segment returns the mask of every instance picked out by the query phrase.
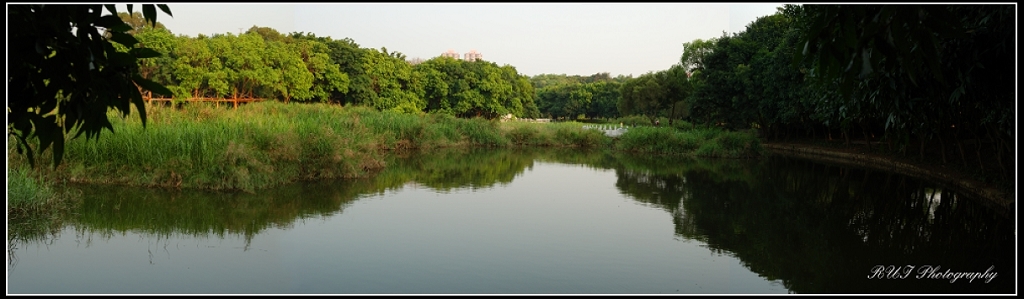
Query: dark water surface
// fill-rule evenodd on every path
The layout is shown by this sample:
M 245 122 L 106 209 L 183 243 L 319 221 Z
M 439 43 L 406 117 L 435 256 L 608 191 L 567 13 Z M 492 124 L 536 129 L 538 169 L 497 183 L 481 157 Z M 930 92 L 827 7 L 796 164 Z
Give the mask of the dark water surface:
M 72 223 L 55 234 L 40 235 L 9 231 L 8 286 L 9 294 L 74 294 L 283 293 L 306 294 L 702 294 L 849 293 L 1016 293 L 1015 219 L 1002 216 L 976 201 L 936 185 L 900 175 L 778 157 L 749 160 L 684 159 L 556 149 L 520 150 L 436 150 L 391 157 L 384 171 L 371 179 L 299 183 L 252 194 L 148 189 L 105 186 L 80 186 L 85 202 Z

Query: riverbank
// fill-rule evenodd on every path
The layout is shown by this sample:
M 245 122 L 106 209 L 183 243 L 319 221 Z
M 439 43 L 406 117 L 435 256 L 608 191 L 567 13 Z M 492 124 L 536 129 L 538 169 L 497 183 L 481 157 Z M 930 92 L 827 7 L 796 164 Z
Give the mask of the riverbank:
M 71 189 L 59 185 L 54 182 L 44 180 L 36 176 L 30 169 L 22 167 L 9 167 L 7 171 L 7 217 L 9 230 L 34 232 L 35 235 L 43 235 L 54 231 L 62 227 L 65 220 L 81 204 L 81 197 Z
M 249 192 L 302 180 L 367 177 L 386 166 L 382 155 L 389 151 L 459 147 L 564 147 L 599 148 L 632 152 L 730 158 L 754 157 L 760 154 L 759 142 L 752 134 L 709 129 L 637 128 L 615 140 L 598 131 L 582 129 L 582 124 L 573 122 L 551 123 L 502 122 L 477 118 L 467 119 L 441 114 L 405 114 L 357 106 L 344 107 L 336 105 L 259 102 L 233 109 L 195 103 L 179 109 L 158 105 L 148 105 L 146 127 L 133 115 L 125 119 L 115 114 L 109 114 L 114 133 L 106 132 L 97 140 L 73 139 L 66 143 L 64 161 L 57 169 L 37 167 L 35 176 L 51 182 L 91 183 L 180 189 L 237 190 Z M 10 167 L 28 167 L 24 157 L 12 153 L 9 157 Z M 41 165 L 50 159 L 48 150 L 37 157 Z
M 249 192 L 301 180 L 368 177 L 384 166 L 383 153 L 394 150 L 457 147 L 553 146 L 560 147 L 597 147 L 607 140 L 600 132 L 580 129 L 568 124 L 503 124 L 482 119 L 463 119 L 437 114 L 414 115 L 380 111 L 365 107 L 345 107 L 323 104 L 287 104 L 263 101 L 234 109 L 196 104 L 177 109 L 155 105 L 147 107 L 147 124 L 144 128 L 137 117 L 109 116 L 114 133 L 106 132 L 97 140 L 74 139 L 66 142 L 64 162 L 57 169 L 37 167 L 36 176 L 50 182 L 92 183 L 152 187 L 218 190 L 239 190 Z M 9 155 L 10 167 L 28 167 L 23 156 Z M 48 150 L 37 158 L 42 164 L 50 160 Z
M 953 189 L 981 199 L 987 205 L 994 208 L 1002 213 L 1014 214 L 1016 205 L 1014 191 L 1004 186 L 1000 188 L 999 184 L 982 182 L 956 169 L 935 163 L 926 163 L 879 151 L 870 149 L 865 146 L 839 147 L 826 146 L 808 141 L 796 141 L 794 142 L 773 142 L 763 143 L 762 147 L 771 153 L 828 162 L 857 167 L 865 167 L 878 170 L 897 173 L 943 184 Z

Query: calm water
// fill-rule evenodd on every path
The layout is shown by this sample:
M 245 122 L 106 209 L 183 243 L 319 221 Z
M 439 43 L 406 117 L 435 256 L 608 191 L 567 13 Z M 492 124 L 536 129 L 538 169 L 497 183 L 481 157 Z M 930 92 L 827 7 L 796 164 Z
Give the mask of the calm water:
M 252 194 L 170 191 L 118 187 L 81 186 L 85 202 L 73 223 L 51 235 L 9 232 L 8 294 L 68 293 L 75 294 L 108 293 L 174 294 L 178 293 L 487 294 L 952 293 L 1015 293 L 1015 216 L 1001 216 L 975 201 L 939 186 L 894 174 L 846 168 L 801 160 L 774 157 L 750 161 L 664 158 L 569 150 L 461 150 L 393 156 L 385 170 L 371 179 L 296 184 Z M 879 266 L 902 266 L 903 275 L 874 275 Z M 951 282 L 951 274 L 981 272 L 973 281 L 966 276 Z

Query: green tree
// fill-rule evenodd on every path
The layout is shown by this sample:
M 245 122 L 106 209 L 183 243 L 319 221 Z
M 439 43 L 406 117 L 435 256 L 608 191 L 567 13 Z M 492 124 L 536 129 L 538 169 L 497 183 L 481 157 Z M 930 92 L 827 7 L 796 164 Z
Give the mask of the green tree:
M 1014 5 L 804 5 L 799 24 L 804 51 L 796 53 L 796 59 L 805 63 L 810 75 L 822 90 L 836 89 L 833 99 L 845 107 L 862 108 L 853 110 L 854 114 L 838 115 L 842 119 L 864 120 L 883 128 L 890 141 L 896 140 L 904 150 L 911 139 L 918 139 L 922 150 L 931 137 L 938 137 L 940 148 L 951 142 L 956 146 L 965 165 L 968 161 L 961 138 L 986 138 L 997 146 L 991 147 L 1001 159 L 1008 158 L 1014 134 L 1012 107 L 1016 97 L 1012 78 L 1014 71 L 1006 62 L 1013 61 L 1015 28 L 1012 20 Z M 974 148 L 980 162 L 982 147 L 980 143 Z M 946 149 L 941 150 L 944 161 Z
M 342 72 L 339 65 L 332 62 L 328 54 L 330 50 L 327 45 L 315 40 L 296 40 L 292 43 L 293 51 L 297 52 L 304 62 L 309 73 L 313 75 L 314 79 L 311 92 L 313 98 L 319 99 L 320 102 L 326 102 L 330 101 L 334 92 L 343 93 L 347 92 L 349 87 L 350 81 L 348 75 Z
M 284 35 L 275 29 L 267 27 L 253 26 L 244 33 L 247 34 L 256 34 L 262 37 L 265 41 L 270 42 L 281 42 L 288 43 L 292 42 L 293 37 Z
M 414 80 L 412 68 L 399 53 L 385 53 L 386 49 L 369 49 L 363 56 L 362 68 L 368 78 L 371 91 L 361 104 L 374 107 L 380 110 L 398 109 L 404 111 L 423 111 L 427 103 L 421 99 L 422 90 L 421 83 Z
M 663 85 L 664 79 L 658 77 L 664 76 L 664 72 L 649 72 L 639 77 L 628 81 L 621 86 L 621 91 L 622 97 L 618 106 L 622 115 L 643 115 L 649 118 L 653 124 L 658 115 L 663 109 L 667 107 L 667 89 Z
M 296 32 L 289 35 L 294 39 L 316 41 L 328 47 L 323 53 L 327 54 L 329 65 L 337 65 L 340 75 L 334 76 L 332 70 L 327 69 L 323 76 L 325 81 L 334 82 L 336 88 L 330 91 L 330 101 L 342 104 L 353 104 L 367 102 L 371 92 L 371 82 L 364 72 L 363 56 L 367 50 L 362 48 L 350 38 L 335 40 L 328 37 L 318 37 L 311 33 Z M 332 77 L 339 77 L 343 74 L 346 78 L 329 79 Z M 341 89 L 342 81 L 347 81 L 346 86 Z
M 194 39 L 183 36 L 178 38 L 178 45 L 173 65 L 171 66 L 174 79 L 177 84 L 169 87 L 174 91 L 174 98 L 184 99 L 207 96 L 211 87 L 208 83 L 212 73 L 226 74 L 221 63 L 210 47 L 210 43 L 217 40 L 202 38 Z M 224 77 L 222 84 L 214 96 L 225 96 L 229 93 L 227 76 Z
M 666 91 L 663 105 L 668 109 L 668 115 L 670 123 L 678 117 L 685 117 L 689 116 L 689 112 L 687 100 L 692 92 L 689 76 L 683 66 L 679 65 L 673 65 L 660 76 L 661 82 Z
M 519 117 L 525 117 L 534 118 L 539 117 L 540 114 L 535 102 L 536 93 L 527 76 L 522 75 L 512 66 L 506 65 L 501 67 L 502 73 L 502 80 L 510 85 L 512 92 L 510 96 L 503 105 L 513 114 Z
M 757 50 L 758 44 L 746 40 L 739 34 L 731 36 L 724 35 L 716 40 L 715 46 L 708 55 L 704 57 L 702 62 L 703 66 L 697 73 L 698 82 L 695 86 L 691 108 L 693 115 L 706 124 L 723 124 L 732 129 L 748 129 L 755 118 L 756 112 L 755 106 L 756 95 L 746 92 L 751 84 L 751 78 L 750 59 Z
M 589 118 L 614 118 L 619 116 L 619 112 L 616 106 L 621 97 L 620 92 L 621 83 L 609 80 L 609 81 L 596 82 L 588 85 L 593 97 L 590 107 L 587 114 Z
M 311 99 L 313 96 L 311 89 L 313 85 L 314 76 L 307 68 L 304 62 L 297 51 L 293 51 L 288 45 L 280 41 L 265 41 L 267 47 L 264 55 L 266 55 L 266 67 L 276 73 L 269 80 L 262 83 L 271 86 L 274 96 L 283 98 L 286 104 L 294 97 L 298 100 L 304 100 Z
M 136 11 L 131 13 L 125 12 L 118 12 L 117 14 L 120 19 L 132 28 L 132 29 L 126 32 L 127 34 L 135 35 L 145 30 L 150 29 L 166 29 L 163 23 L 156 22 L 154 26 L 154 24 L 145 18 L 141 12 Z
M 717 38 L 707 39 L 709 40 L 698 39 L 683 44 L 683 53 L 680 59 L 680 63 L 684 70 L 688 73 L 705 68 L 704 67 L 704 60 L 713 50 L 717 42 Z
M 151 49 L 134 47 L 139 41 L 127 32 L 133 29 L 118 16 L 114 5 L 32 5 L 8 5 L 8 27 L 16 29 L 8 33 L 8 134 L 16 139 L 18 152 L 25 154 L 34 166 L 33 152 L 43 152 L 53 145 L 53 166 L 59 165 L 62 159 L 66 134 L 78 131 L 74 137 L 85 134 L 87 139 L 98 138 L 104 127 L 114 132 L 107 116 L 108 109 L 116 109 L 127 118 L 132 104 L 136 106 L 144 125 L 146 118 L 141 89 L 169 95 L 167 88 L 142 77 L 139 72 L 138 59 L 156 57 L 161 54 Z M 146 4 L 141 7 L 147 21 L 156 24 L 157 8 L 171 16 L 170 9 L 165 5 Z M 114 43 L 131 50 L 119 52 Z M 110 32 L 110 37 L 106 39 L 102 34 Z M 103 15 L 104 6 L 110 14 Z M 129 13 L 134 12 L 129 4 Z M 31 144 L 37 142 L 35 150 Z
M 153 49 L 162 55 L 158 57 L 139 59 L 140 75 L 144 78 L 156 82 L 165 86 L 174 85 L 172 67 L 176 59 L 174 52 L 178 46 L 179 41 L 169 30 L 162 28 L 138 31 L 134 35 L 139 42 L 137 47 Z

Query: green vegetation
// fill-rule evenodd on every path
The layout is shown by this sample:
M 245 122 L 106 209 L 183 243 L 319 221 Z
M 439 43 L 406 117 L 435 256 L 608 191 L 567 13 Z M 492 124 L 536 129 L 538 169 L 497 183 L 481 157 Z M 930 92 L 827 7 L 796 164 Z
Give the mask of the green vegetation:
M 544 74 L 531 77 L 530 82 L 536 91 L 536 100 L 540 115 L 547 118 L 572 120 L 581 117 L 592 119 L 597 118 L 612 118 L 620 115 L 617 105 L 621 97 L 619 91 L 623 82 L 630 81 L 629 77 L 620 76 L 613 78 L 607 73 L 599 73 L 587 77 L 562 75 Z
M 11 5 L 9 17 L 13 31 L 9 78 L 8 133 L 24 156 L 10 157 L 11 165 L 32 164 L 34 152 L 51 158 L 56 167 L 66 155 L 68 164 L 42 173 L 50 179 L 173 187 L 251 190 L 303 179 L 364 177 L 384 166 L 379 151 L 420 148 L 544 146 L 607 147 L 613 142 L 594 130 L 580 130 L 576 123 L 539 124 L 492 121 L 503 116 L 573 120 L 583 118 L 614 124 L 650 126 L 657 120 L 663 128 L 636 128 L 621 136 L 612 147 L 625 151 L 710 157 L 752 157 L 760 153 L 758 136 L 772 141 L 793 138 L 844 139 L 846 147 L 861 137 L 869 149 L 905 155 L 916 150 L 918 162 L 942 164 L 1010 190 L 1014 183 L 1014 77 L 1013 9 L 1012 5 L 784 5 L 776 14 L 759 18 L 740 33 L 684 42 L 679 64 L 636 77 L 545 75 L 525 77 L 512 66 L 439 57 L 413 65 L 398 51 L 362 48 L 349 38 L 339 40 L 307 33 L 282 34 L 271 28 L 253 26 L 247 33 L 191 37 L 174 35 L 155 20 L 157 8 L 170 15 L 166 5 L 143 5 L 143 14 L 117 13 L 112 6 Z M 146 107 L 142 94 L 146 90 L 180 99 L 199 98 L 267 98 L 273 103 L 246 105 L 233 113 L 204 105 L 174 105 L 182 110 Z M 96 139 L 104 128 L 118 133 L 109 138 Z M 306 105 L 283 105 L 275 101 L 310 103 Z M 103 53 L 94 59 L 75 53 Z M 85 142 L 67 137 L 86 134 Z M 138 120 L 121 119 L 138 112 Z
M 775 14 L 756 19 L 740 33 L 686 42 L 678 65 L 623 81 L 618 108 L 621 116 L 643 115 L 651 121 L 667 116 L 670 126 L 679 118 L 699 127 L 713 126 L 735 131 L 752 129 L 768 141 L 799 139 L 822 141 L 840 140 L 849 148 L 859 139 L 871 151 L 907 157 L 922 163 L 945 166 L 1009 190 L 1013 187 L 1014 88 L 1013 39 L 1013 5 L 785 5 Z M 623 123 L 641 123 L 631 119 Z
M 60 228 L 67 217 L 81 202 L 79 196 L 68 189 L 56 186 L 46 182 L 35 176 L 29 168 L 23 167 L 9 167 L 7 171 L 7 213 L 8 225 L 19 227 L 15 230 L 27 234 L 22 238 L 32 238 L 27 235 L 43 235 Z
M 599 131 L 582 129 L 574 124 L 505 123 L 477 118 L 463 119 L 443 114 L 411 115 L 359 106 L 347 107 L 324 104 L 286 104 L 278 102 L 261 102 L 232 109 L 207 105 L 188 105 L 180 110 L 161 106 L 150 106 L 148 126 L 143 128 L 137 119 L 113 118 L 114 135 L 96 140 L 73 140 L 68 142 L 65 163 L 55 170 L 39 170 L 52 180 L 137 185 L 159 187 L 249 191 L 299 180 L 366 177 L 383 167 L 381 150 L 425 149 L 443 147 L 504 147 L 527 146 L 598 147 L 609 140 Z M 24 157 L 16 156 L 10 158 L 11 167 L 23 167 Z
M 178 100 L 197 98 L 256 98 L 289 101 L 332 103 L 373 107 L 382 111 L 393 111 L 412 114 L 434 112 L 463 117 L 484 117 L 490 119 L 509 114 L 521 117 L 532 117 L 538 114 L 534 101 L 534 91 L 528 80 L 513 67 L 479 60 L 469 61 L 438 57 L 412 66 L 401 52 L 362 48 L 350 39 L 338 40 L 298 32 L 284 35 L 271 28 L 253 26 L 246 33 L 235 35 L 230 33 L 196 37 L 174 36 L 168 29 L 144 28 L 135 35 L 141 42 L 167 54 L 163 57 L 144 60 L 144 76 L 168 87 Z
M 692 56 L 702 56 L 694 71 L 697 88 L 692 99 L 694 117 L 702 123 L 721 123 L 732 129 L 758 128 L 765 136 L 774 140 L 786 137 L 836 138 L 850 144 L 852 139 L 860 139 L 872 149 L 904 155 L 911 153 L 920 161 L 958 168 L 967 175 L 996 177 L 1005 184 L 1013 185 L 1013 153 L 1015 85 L 1014 74 L 1013 25 L 1014 5 L 787 5 L 774 15 L 759 18 L 739 34 L 719 37 L 708 50 Z
M 759 156 L 762 151 L 759 140 L 752 134 L 745 132 L 731 132 L 716 128 L 683 130 L 679 130 L 668 128 L 646 127 L 636 127 L 621 136 L 615 147 L 620 150 L 661 154 L 683 154 L 702 157 L 737 158 L 749 158 Z
M 53 166 L 60 164 L 66 135 L 73 133 L 76 137 L 84 133 L 87 139 L 97 138 L 104 127 L 109 129 L 108 110 L 115 109 L 123 116 L 127 116 L 131 105 L 135 105 L 144 124 L 146 119 L 141 90 L 145 89 L 162 94 L 171 94 L 167 89 L 141 76 L 139 60 L 161 55 L 150 48 L 136 47 L 140 41 L 127 32 L 135 29 L 118 17 L 114 5 L 35 5 L 8 5 L 8 27 L 19 28 L 8 35 L 8 97 L 7 116 L 8 137 L 15 140 L 17 152 L 26 155 L 30 163 L 34 163 L 33 155 L 52 147 Z M 145 23 L 156 24 L 157 8 L 170 16 L 170 9 L 165 5 L 145 4 L 142 8 Z M 37 144 L 37 149 L 30 148 L 29 143 Z M 110 14 L 102 15 L 105 8 Z M 132 4 L 127 9 L 132 13 Z

